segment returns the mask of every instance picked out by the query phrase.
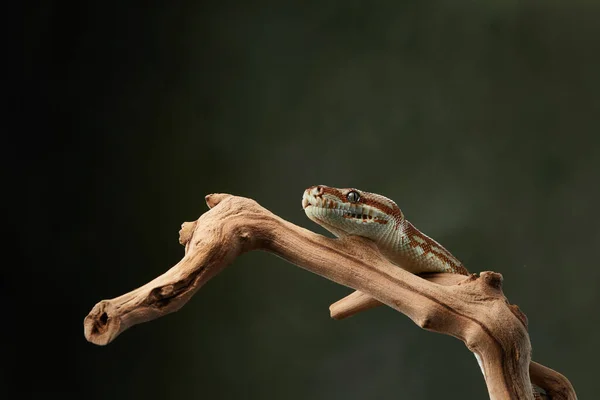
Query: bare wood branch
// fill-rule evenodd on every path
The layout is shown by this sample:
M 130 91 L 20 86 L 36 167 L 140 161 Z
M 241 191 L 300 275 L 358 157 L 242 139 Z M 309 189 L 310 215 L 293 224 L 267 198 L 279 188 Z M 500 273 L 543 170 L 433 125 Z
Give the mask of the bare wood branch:
M 196 222 L 183 224 L 179 239 L 186 247 L 185 255 L 181 261 L 162 275 L 134 291 L 113 299 L 98 302 L 84 320 L 84 335 L 90 342 L 101 345 L 108 344 L 129 327 L 166 315 L 181 308 L 197 290 L 244 252 L 260 249 L 274 253 L 292 263 L 335 282 L 361 291 L 367 295 L 405 314 L 422 328 L 458 337 L 480 360 L 491 399 L 532 399 L 532 392 L 529 377 L 530 353 L 531 349 L 524 316 L 514 307 L 509 305 L 502 292 L 502 275 L 492 272 L 482 272 L 480 276 L 461 277 L 461 282 L 448 286 L 440 285 L 409 273 L 387 261 L 372 242 L 359 238 L 340 240 L 327 238 L 287 222 L 262 207 L 253 200 L 224 194 L 207 195 L 207 203 L 212 209 L 201 216 Z
M 533 361 L 530 362 L 529 371 L 531 382 L 545 391 L 547 398 L 554 400 L 563 400 L 576 398 L 574 389 L 568 379 L 561 374 L 551 369 Z M 363 311 L 384 305 L 370 296 L 359 291 L 354 292 L 338 301 L 330 306 L 330 314 L 333 319 L 339 320 L 347 318 Z M 423 279 L 443 285 L 453 285 L 465 279 L 466 277 L 454 274 L 437 273 L 435 274 L 424 274 L 420 275 Z
M 354 291 L 353 293 L 341 299 L 329 307 L 330 311 L 330 315 L 332 319 L 341 320 L 347 318 L 357 313 L 364 311 L 383 305 L 384 304 L 370 296 L 359 291 Z
M 332 319 L 341 320 L 347 318 L 357 313 L 364 311 L 383 305 L 382 303 L 372 297 L 357 290 L 345 297 L 334 303 L 330 307 L 330 315 Z M 443 285 L 454 285 L 468 278 L 467 276 L 448 273 L 425 273 L 423 274 L 417 275 L 431 282 Z
M 330 317 L 337 320 L 342 320 L 360 312 L 383 305 L 382 303 L 372 297 L 357 290 L 345 297 L 334 303 L 330 307 Z M 434 283 L 447 286 L 456 284 L 468 278 L 467 276 L 448 273 L 426 273 L 418 275 L 422 278 Z
M 529 370 L 532 383 L 544 389 L 548 397 L 553 400 L 567 400 L 576 399 L 575 391 L 569 380 L 563 375 L 547 367 L 536 362 L 532 361 L 529 366 Z

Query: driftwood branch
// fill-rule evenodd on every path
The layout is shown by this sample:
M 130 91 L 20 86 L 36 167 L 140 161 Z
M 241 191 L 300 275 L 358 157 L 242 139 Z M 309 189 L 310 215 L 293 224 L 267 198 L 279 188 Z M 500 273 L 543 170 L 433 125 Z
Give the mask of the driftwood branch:
M 502 292 L 502 276 L 492 271 L 466 277 L 449 274 L 436 274 L 420 278 L 392 264 L 383 257 L 372 242 L 362 238 L 330 239 L 285 221 L 250 199 L 223 194 L 213 194 L 205 198 L 211 209 L 194 222 L 182 224 L 179 241 L 185 245 L 185 257 L 167 272 L 141 287 L 117 298 L 102 301 L 95 305 L 83 322 L 86 340 L 99 345 L 106 345 L 131 326 L 163 316 L 181 308 L 197 290 L 244 252 L 261 249 L 274 253 L 292 263 L 335 282 L 361 291 L 331 306 L 332 317 L 341 318 L 382 303 L 403 313 L 424 329 L 450 335 L 460 339 L 478 358 L 491 399 L 533 399 L 530 373 L 534 383 L 561 399 L 576 399 L 573 389 L 566 377 L 538 364 L 530 364 L 531 347 L 525 317 L 517 307 L 509 304 Z
M 529 372 L 532 383 L 545 391 L 545 394 L 539 393 L 537 398 L 558 400 L 569 399 L 576 399 L 575 391 L 570 382 L 565 376 L 551 369 L 531 360 L 529 367 Z M 339 320 L 347 318 L 363 311 L 383 305 L 384 304 L 370 296 L 359 291 L 356 291 L 336 302 L 330 306 L 330 314 L 333 319 Z M 465 279 L 460 275 L 442 273 L 432 274 L 422 274 L 421 277 L 429 281 L 443 285 L 454 285 Z M 517 310 L 513 304 L 508 306 Z

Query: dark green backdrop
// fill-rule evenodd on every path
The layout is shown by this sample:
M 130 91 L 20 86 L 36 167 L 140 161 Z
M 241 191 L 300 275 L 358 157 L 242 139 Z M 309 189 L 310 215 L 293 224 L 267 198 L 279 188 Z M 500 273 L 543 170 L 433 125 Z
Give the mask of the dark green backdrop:
M 192 2 L 140 8 L 103 2 L 47 3 L 27 10 L 25 24 L 13 32 L 25 41 L 23 56 L 14 59 L 24 76 L 16 97 L 27 113 L 12 130 L 5 149 L 13 207 L 7 208 L 10 243 L 21 261 L 5 267 L 3 325 L 5 332 L 3 385 L 12 398 L 43 398 L 50 394 L 79 399 L 434 399 L 486 399 L 485 385 L 475 359 L 459 340 L 419 330 L 407 317 L 383 307 L 337 323 L 329 318 L 327 306 L 350 291 L 265 253 L 248 253 L 206 286 L 178 313 L 131 329 L 105 348 L 86 343 L 82 319 L 97 301 L 119 295 L 147 282 L 177 262 L 184 252 L 177 239 L 180 224 L 205 213 L 204 194 L 226 192 L 251 197 L 289 221 L 323 232 L 303 215 L 300 205 L 303 188 L 312 185 L 352 186 L 394 198 L 412 222 L 445 245 L 473 271 L 494 270 L 504 274 L 506 295 L 528 315 L 535 359 L 567 375 L 582 399 L 594 399 L 598 371 L 600 203 L 600 2 L 524 1 L 304 2 L 303 6 L 266 2 Z

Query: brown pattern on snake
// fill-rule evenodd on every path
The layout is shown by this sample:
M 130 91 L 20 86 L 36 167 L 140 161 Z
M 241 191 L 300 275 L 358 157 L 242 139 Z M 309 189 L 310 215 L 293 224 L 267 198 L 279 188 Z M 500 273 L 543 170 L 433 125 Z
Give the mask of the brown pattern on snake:
M 441 259 L 449 265 L 453 273 L 464 275 L 469 275 L 468 271 L 451 253 L 435 240 L 425 235 L 416 228 L 412 223 L 405 221 L 404 229 L 409 238 L 413 239 L 409 241 L 409 245 L 414 248 L 417 247 L 421 247 L 425 254 L 432 254 Z M 420 239 L 421 243 L 414 239 L 416 237 Z M 441 251 L 435 251 L 435 249 L 439 249 Z
M 403 215 L 399 207 L 396 204 L 392 207 L 376 200 L 369 198 L 365 196 L 361 196 L 358 202 L 353 204 L 362 204 L 374 207 L 389 215 L 393 217 L 398 226 L 403 218 Z M 322 193 L 326 193 L 334 196 L 338 199 L 343 203 L 352 203 L 345 197 L 347 196 L 338 189 L 330 187 L 324 186 L 319 186 L 322 191 Z M 361 192 L 357 189 L 349 189 L 354 191 Z M 312 189 L 312 187 L 306 190 Z
M 452 254 L 436 241 L 421 232 L 409 222 L 395 202 L 383 196 L 350 188 L 340 189 L 323 185 L 307 188 L 303 197 L 303 208 L 312 205 L 310 200 L 311 196 L 326 208 L 331 209 L 343 209 L 344 213 L 333 213 L 328 216 L 324 215 L 315 215 L 311 208 L 305 208 L 308 216 L 338 236 L 342 235 L 346 232 L 357 235 L 371 238 L 379 245 L 390 259 L 406 258 L 402 262 L 410 261 L 416 263 L 417 267 L 412 271 L 417 273 L 421 269 L 427 271 L 436 270 L 440 272 L 450 272 L 463 275 L 468 275 L 467 269 Z M 377 231 L 357 225 L 357 229 L 336 224 L 336 218 L 344 220 L 360 220 L 364 225 L 368 221 L 385 225 L 389 222 L 394 222 L 394 226 Z M 406 246 L 412 250 L 406 253 Z M 372 209 L 377 211 L 373 216 Z M 334 203 L 338 203 L 340 207 L 336 207 Z M 356 192 L 355 196 L 348 195 Z

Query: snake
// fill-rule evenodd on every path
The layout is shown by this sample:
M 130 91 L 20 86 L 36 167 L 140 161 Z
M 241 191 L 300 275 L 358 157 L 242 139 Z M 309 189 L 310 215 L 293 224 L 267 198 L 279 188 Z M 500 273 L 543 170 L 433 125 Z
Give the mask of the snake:
M 307 217 L 338 237 L 353 235 L 364 237 L 373 241 L 384 256 L 392 263 L 414 274 L 445 272 L 466 275 L 470 274 L 461 262 L 439 243 L 419 230 L 405 218 L 404 214 L 395 202 L 384 196 L 352 188 L 341 189 L 318 184 L 305 189 L 302 198 L 302 206 Z
M 373 241 L 384 256 L 392 263 L 414 274 L 445 272 L 466 275 L 470 275 L 462 263 L 438 242 L 420 231 L 405 218 L 404 214 L 395 202 L 384 196 L 351 188 L 340 189 L 321 185 L 306 188 L 302 197 L 302 206 L 307 217 L 338 237 L 353 235 L 364 237 Z M 482 362 L 478 355 L 474 353 L 483 374 L 485 374 Z M 534 388 L 534 399 L 542 399 L 538 389 Z

